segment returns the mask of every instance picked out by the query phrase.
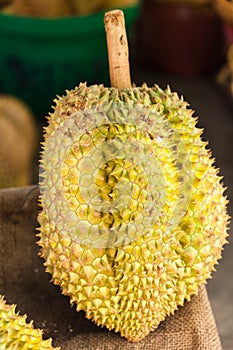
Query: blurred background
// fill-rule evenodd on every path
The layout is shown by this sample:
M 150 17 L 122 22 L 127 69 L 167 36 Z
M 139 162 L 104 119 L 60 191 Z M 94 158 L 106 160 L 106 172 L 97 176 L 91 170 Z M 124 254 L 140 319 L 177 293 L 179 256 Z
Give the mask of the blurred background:
M 65 94 L 65 90 L 73 88 L 81 82 L 110 85 L 108 72 L 107 51 L 103 19 L 105 10 L 113 8 L 121 8 L 124 12 L 129 43 L 132 80 L 137 86 L 145 82 L 150 86 L 155 83 L 164 88 L 168 85 L 186 99 L 199 118 L 198 126 L 204 128 L 203 138 L 208 141 L 216 160 L 216 166 L 220 167 L 227 189 L 226 193 L 230 201 L 229 212 L 232 213 L 233 185 L 233 161 L 232 157 L 233 141 L 233 0 L 68 0 L 14 0 L 0 0 L 0 45 L 1 49 L 0 62 L 0 187 L 5 188 L 38 183 L 38 165 L 40 146 L 47 115 L 51 112 L 56 96 Z M 233 249 L 231 243 L 224 248 L 223 258 L 208 285 L 209 296 L 221 338 L 224 350 L 233 350 Z M 232 242 L 231 235 L 228 242 Z

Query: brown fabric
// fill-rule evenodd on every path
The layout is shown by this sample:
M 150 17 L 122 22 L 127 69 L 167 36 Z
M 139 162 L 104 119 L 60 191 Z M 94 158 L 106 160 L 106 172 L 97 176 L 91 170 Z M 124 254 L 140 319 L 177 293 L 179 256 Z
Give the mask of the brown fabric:
M 38 191 L 38 186 L 29 186 L 24 188 L 0 190 L 0 294 L 4 294 L 8 303 L 16 303 L 21 314 L 27 313 L 29 320 L 34 320 L 34 326 L 44 329 L 44 337 L 53 337 L 55 346 L 61 346 L 62 350 L 76 349 L 99 350 L 133 349 L 154 350 L 221 350 L 221 346 L 218 333 L 205 287 L 201 288 L 198 296 L 194 296 L 191 301 L 177 311 L 174 316 L 168 317 L 166 321 L 161 324 L 159 328 L 139 343 L 130 343 L 113 332 L 98 327 L 84 317 L 84 312 L 77 313 L 74 307 L 72 309 L 69 303 L 69 298 L 62 295 L 59 288 L 50 283 L 50 276 L 44 270 L 42 259 L 38 257 L 38 248 L 36 240 L 37 213 L 39 209 L 37 205 Z

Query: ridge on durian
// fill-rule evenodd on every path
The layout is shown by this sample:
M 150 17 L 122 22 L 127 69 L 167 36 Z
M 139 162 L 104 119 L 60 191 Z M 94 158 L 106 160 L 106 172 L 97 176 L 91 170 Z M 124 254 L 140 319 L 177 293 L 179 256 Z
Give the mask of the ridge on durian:
M 43 340 L 42 337 L 42 330 L 38 329 L 35 329 L 32 322 L 28 323 L 26 320 L 26 315 L 22 316 L 16 311 L 16 305 L 11 305 L 7 304 L 3 297 L 4 296 L 0 296 L 0 349 L 3 350 L 31 350 L 50 350 L 55 349 L 59 350 L 61 348 L 54 348 L 52 345 L 51 339 Z
M 40 253 L 45 262 L 46 269 L 52 276 L 52 281 L 61 287 L 62 293 L 69 296 L 72 304 L 76 305 L 77 311 L 84 310 L 87 318 L 93 320 L 96 324 L 117 332 L 130 341 L 140 341 L 194 294 L 198 293 L 199 287 L 206 283 L 221 256 L 223 246 L 226 242 L 228 221 L 227 200 L 224 194 L 225 189 L 206 142 L 202 141 L 202 130 L 196 126 L 197 121 L 187 103 L 169 88 L 163 90 L 156 85 L 149 87 L 145 84 L 140 87 L 107 88 L 102 85 L 91 85 L 82 84 L 55 100 L 54 112 L 49 115 L 41 154 L 40 203 L 42 210 L 38 217 Z

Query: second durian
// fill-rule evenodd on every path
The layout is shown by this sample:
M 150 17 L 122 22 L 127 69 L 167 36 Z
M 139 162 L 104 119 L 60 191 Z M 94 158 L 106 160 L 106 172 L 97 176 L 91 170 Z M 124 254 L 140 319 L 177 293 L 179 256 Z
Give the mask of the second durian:
M 51 349 L 58 350 L 61 348 L 54 348 L 52 345 L 51 339 L 44 340 L 42 337 L 43 332 L 39 329 L 35 329 L 32 322 L 27 322 L 26 315 L 22 316 L 16 311 L 16 305 L 11 305 L 6 303 L 5 299 L 0 294 L 0 350 L 53 350 Z

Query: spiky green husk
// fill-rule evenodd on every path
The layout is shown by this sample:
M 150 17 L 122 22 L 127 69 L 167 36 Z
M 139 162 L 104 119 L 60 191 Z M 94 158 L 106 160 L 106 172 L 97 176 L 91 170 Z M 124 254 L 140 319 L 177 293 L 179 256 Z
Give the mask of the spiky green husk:
M 206 282 L 220 257 L 223 246 L 226 242 L 228 217 L 226 209 L 227 202 L 218 172 L 214 167 L 210 152 L 206 148 L 206 143 L 201 140 L 202 131 L 196 127 L 196 121 L 186 103 L 168 88 L 165 92 L 157 86 L 149 88 L 145 85 L 139 88 L 119 90 L 102 86 L 91 86 L 81 85 L 57 100 L 55 109 L 49 118 L 49 124 L 46 130 L 41 163 L 43 171 L 42 191 L 40 200 L 43 209 L 39 216 L 41 254 L 45 260 L 47 271 L 52 274 L 53 282 L 61 286 L 63 293 L 70 296 L 71 302 L 77 304 L 77 310 L 85 310 L 87 318 L 91 319 L 100 325 L 114 330 L 131 341 L 139 341 L 160 324 L 164 319 L 198 291 L 199 286 Z M 88 242 L 83 222 L 96 227 L 122 228 L 126 224 L 140 217 L 149 194 L 147 192 L 141 197 L 133 192 L 137 201 L 129 204 L 129 211 L 100 213 L 85 202 L 79 187 L 79 177 L 75 171 L 79 164 L 91 149 L 107 139 L 114 139 L 116 134 L 122 145 L 128 137 L 146 146 L 146 152 L 152 153 L 158 161 L 163 173 L 165 200 L 159 215 L 152 223 L 151 230 L 145 230 L 144 234 L 132 236 L 126 231 L 131 240 L 126 242 L 125 237 L 114 237 L 118 244 L 98 246 L 98 242 Z M 113 166 L 108 160 L 96 175 L 95 184 L 103 201 L 111 202 L 115 186 L 111 181 L 129 180 L 134 188 L 147 189 L 146 177 L 128 164 L 122 165 L 118 159 Z M 127 124 L 129 118 L 128 108 L 135 110 L 141 105 L 153 112 L 151 118 L 155 120 L 162 135 L 165 128 L 168 136 L 174 131 L 175 141 L 171 148 L 161 147 L 158 136 L 150 130 L 137 131 L 137 125 Z M 77 112 L 91 109 L 96 111 L 102 108 L 106 111 L 113 103 L 117 103 L 118 109 L 123 108 L 118 123 L 112 124 L 109 116 L 109 129 L 102 125 L 88 130 L 88 114 L 86 124 L 81 123 Z M 184 211 L 177 223 L 168 229 L 168 224 L 174 216 L 176 202 L 180 197 L 179 190 L 190 194 Z M 179 169 L 184 168 L 183 158 L 190 176 L 183 187 Z M 83 135 L 80 139 L 75 125 L 79 125 Z M 96 230 L 93 235 L 90 229 L 90 240 L 95 239 Z M 63 212 L 64 201 L 68 203 L 65 212 Z M 70 211 L 75 215 L 75 219 L 69 215 Z M 76 219 L 78 224 L 73 228 Z M 177 154 L 178 160 L 173 159 Z
M 16 306 L 7 304 L 2 296 L 0 296 L 0 350 L 30 350 L 28 349 L 36 350 L 50 350 L 55 349 L 59 350 L 59 348 L 55 348 L 52 346 L 51 339 L 45 340 L 42 339 L 42 330 L 34 328 L 32 322 L 28 323 L 26 321 L 26 316 L 20 316 L 15 310 Z

